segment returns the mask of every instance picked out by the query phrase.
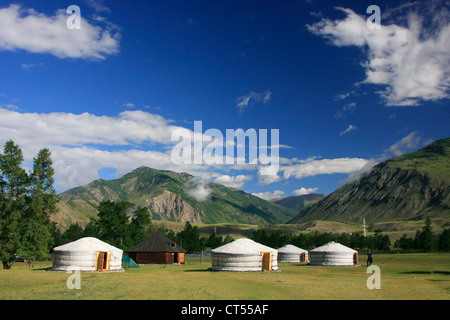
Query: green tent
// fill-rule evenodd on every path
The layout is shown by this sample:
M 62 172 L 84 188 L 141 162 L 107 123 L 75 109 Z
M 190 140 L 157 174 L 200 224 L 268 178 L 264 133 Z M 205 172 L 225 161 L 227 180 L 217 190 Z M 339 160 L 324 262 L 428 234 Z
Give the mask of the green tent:
M 128 256 L 123 256 L 122 261 L 122 267 L 125 268 L 138 268 L 139 266 L 133 259 Z

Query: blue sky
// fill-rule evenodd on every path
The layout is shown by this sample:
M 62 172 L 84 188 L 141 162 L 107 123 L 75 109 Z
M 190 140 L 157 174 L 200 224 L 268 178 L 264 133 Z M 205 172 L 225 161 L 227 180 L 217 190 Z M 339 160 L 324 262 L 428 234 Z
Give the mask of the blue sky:
M 449 7 L 442 1 L 260 1 L 134 1 L 130 4 L 123 1 L 31 1 L 3 2 L 0 7 L 0 145 L 11 138 L 23 148 L 27 167 L 40 148 L 48 147 L 52 152 L 56 174 L 55 188 L 61 191 L 101 178 L 109 179 L 118 177 L 140 166 L 188 172 L 205 181 L 212 181 L 239 188 L 266 198 L 318 192 L 328 194 L 384 159 L 418 149 L 435 140 L 449 136 L 450 57 L 450 28 Z M 170 135 L 177 127 L 194 131 L 194 121 L 202 121 L 203 130 L 214 128 L 225 134 L 226 129 L 279 129 L 280 163 L 278 172 L 271 176 L 258 175 L 261 166 L 240 165 L 175 165 L 169 155 L 174 145 Z M 81 30 L 69 30 L 65 22 L 72 16 L 65 11 L 70 3 L 79 6 L 81 13 Z M 366 10 L 371 4 L 380 7 L 380 29 L 367 27 L 367 20 L 374 13 Z

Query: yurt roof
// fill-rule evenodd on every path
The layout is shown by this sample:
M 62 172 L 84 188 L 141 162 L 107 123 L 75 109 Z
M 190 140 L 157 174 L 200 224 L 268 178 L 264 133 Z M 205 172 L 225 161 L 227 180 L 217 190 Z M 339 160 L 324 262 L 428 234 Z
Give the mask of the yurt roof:
M 258 254 L 261 252 L 277 251 L 277 250 L 261 244 L 247 238 L 241 238 L 234 241 L 217 248 L 210 251 L 213 253 L 232 254 L 243 255 Z
M 299 248 L 299 247 L 289 244 L 286 245 L 278 249 L 278 252 L 281 253 L 298 253 L 307 252 L 307 250 Z
M 163 234 L 161 232 L 157 231 L 127 251 L 130 252 L 160 252 L 185 253 L 186 251 L 182 248 L 176 245 L 176 243 L 171 240 Z
M 334 252 L 343 253 L 347 252 L 352 253 L 358 252 L 357 251 L 341 244 L 333 241 L 331 241 L 324 245 L 316 248 L 312 250 L 309 251 L 312 252 Z
M 62 251 L 81 252 L 104 251 L 111 251 L 122 252 L 122 250 L 106 243 L 96 238 L 92 237 L 87 237 L 53 248 L 53 251 Z

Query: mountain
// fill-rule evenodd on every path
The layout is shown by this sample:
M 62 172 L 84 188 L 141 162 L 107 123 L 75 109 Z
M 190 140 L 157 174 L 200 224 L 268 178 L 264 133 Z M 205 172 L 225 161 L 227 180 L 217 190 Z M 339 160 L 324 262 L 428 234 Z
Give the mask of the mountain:
M 270 224 L 285 223 L 293 218 L 299 212 L 275 204 L 239 190 L 214 183 L 202 184 L 192 176 L 186 173 L 178 173 L 170 171 L 158 170 L 146 167 L 140 167 L 118 179 L 110 180 L 98 179 L 85 186 L 73 188 L 59 195 L 61 200 L 59 206 L 61 216 L 74 215 L 80 205 L 87 207 L 105 200 L 122 201 L 129 201 L 135 205 L 149 208 L 152 220 L 163 220 L 199 223 L 220 223 L 224 222 L 262 224 Z
M 372 223 L 384 221 L 423 219 L 427 217 L 434 218 L 450 218 L 450 137 L 435 142 L 420 150 L 389 159 L 376 165 L 371 172 L 356 181 L 345 185 L 313 205 L 301 211 L 290 223 L 302 223 L 315 220 L 361 223 L 364 217 L 367 223 Z
M 310 193 L 312 194 L 308 194 L 296 196 L 291 196 L 269 200 L 273 203 L 277 204 L 281 206 L 295 210 L 298 212 L 311 205 L 315 203 L 321 199 L 325 197 L 325 195 L 316 193 Z

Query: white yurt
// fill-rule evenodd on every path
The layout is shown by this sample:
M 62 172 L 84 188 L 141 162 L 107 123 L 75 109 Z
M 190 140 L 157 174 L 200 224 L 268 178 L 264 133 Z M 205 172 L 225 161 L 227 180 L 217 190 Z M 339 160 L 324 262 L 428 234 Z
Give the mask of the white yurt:
M 338 243 L 333 241 L 309 251 L 310 264 L 313 265 L 336 266 L 352 266 L 358 264 L 358 253 L 357 251 Z
M 266 246 L 246 238 L 241 238 L 227 244 L 212 250 L 211 252 L 212 260 L 212 265 L 211 270 L 222 271 L 273 271 L 278 270 L 277 256 L 278 254 L 277 250 Z
M 123 251 L 98 239 L 91 237 L 86 237 L 75 241 L 53 248 L 53 263 L 52 270 L 60 270 L 64 271 L 69 270 L 74 270 L 74 267 L 82 271 L 122 271 L 122 259 Z
M 306 262 L 308 258 L 308 251 L 295 246 L 290 244 L 288 244 L 278 249 L 278 262 Z

